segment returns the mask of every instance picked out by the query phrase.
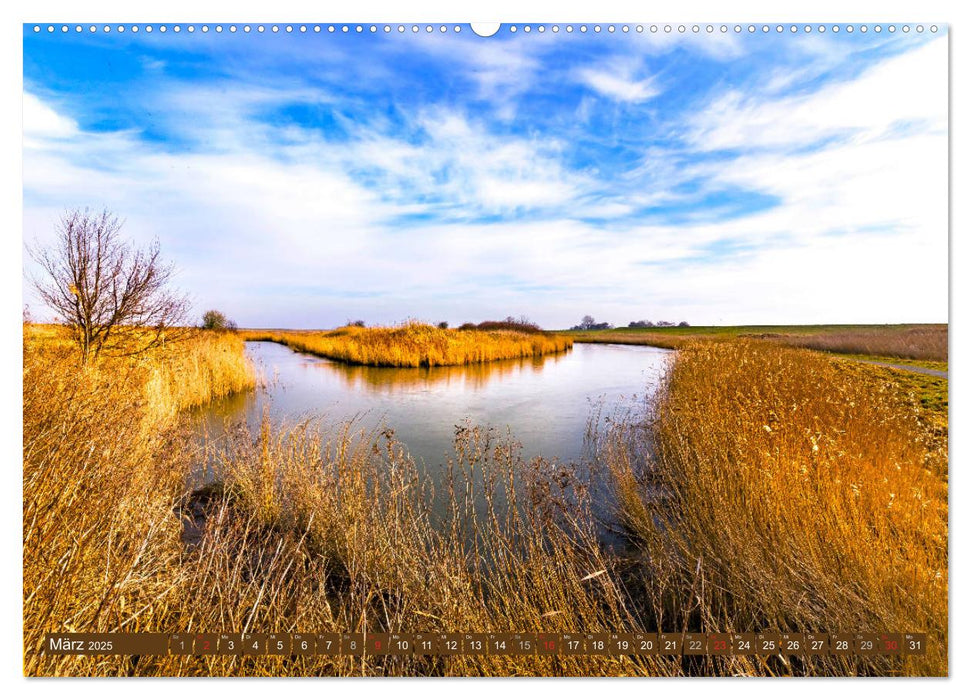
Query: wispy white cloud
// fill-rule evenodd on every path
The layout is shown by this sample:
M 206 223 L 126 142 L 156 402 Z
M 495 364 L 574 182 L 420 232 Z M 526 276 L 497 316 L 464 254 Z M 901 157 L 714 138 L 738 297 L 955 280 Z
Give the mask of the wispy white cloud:
M 614 60 L 606 65 L 595 67 L 584 68 L 578 71 L 578 77 L 581 82 L 603 96 L 623 102 L 638 103 L 644 102 L 660 94 L 661 90 L 657 85 L 654 76 L 635 77 L 639 72 L 636 62 L 628 60 Z
M 490 103 L 490 112 L 498 119 L 510 121 L 516 118 L 520 99 L 541 77 L 544 66 L 543 55 L 550 47 L 550 38 L 537 35 L 530 37 L 528 41 L 507 41 L 493 40 L 487 41 L 474 37 L 466 37 L 457 40 L 451 36 L 432 35 L 413 46 L 414 51 L 429 55 L 446 64 L 458 75 L 476 88 L 475 92 L 477 99 Z
M 702 150 L 788 146 L 796 147 L 835 137 L 844 137 L 857 141 L 885 137 L 894 126 L 904 122 L 919 121 L 922 128 L 946 130 L 947 77 L 946 64 L 946 39 L 939 39 L 911 51 L 878 63 L 856 78 L 835 84 L 827 84 L 810 93 L 783 97 L 769 97 L 730 89 L 718 97 L 691 120 L 686 136 L 691 145 Z
M 689 119 L 673 118 L 656 124 L 666 143 L 633 142 L 632 164 L 619 173 L 608 163 L 571 161 L 572 125 L 557 133 L 505 128 L 521 109 L 513 98 L 495 114 L 445 102 L 400 114 L 394 130 L 376 113 L 371 120 L 343 122 L 340 140 L 306 124 L 267 121 L 267 111 L 292 103 L 327 106 L 349 98 L 297 82 L 269 85 L 165 85 L 158 97 L 183 117 L 178 134 L 194 144 L 190 150 L 166 148 L 135 130 L 97 131 L 82 128 L 69 111 L 41 90 L 24 96 L 24 238 L 48 236 L 63 206 L 108 206 L 126 217 L 126 232 L 141 242 L 157 235 L 182 270 L 181 282 L 203 306 L 219 305 L 245 325 L 328 325 L 356 315 L 375 321 L 396 321 L 413 314 L 459 322 L 503 312 L 529 313 L 548 326 L 575 323 L 583 312 L 619 322 L 656 315 L 702 323 L 941 320 L 947 313 L 947 88 L 945 39 L 882 61 L 851 79 L 786 96 L 784 86 L 745 92 L 727 86 Z M 542 73 L 541 49 L 470 43 L 475 53 L 457 59 L 482 96 L 527 85 Z M 611 100 L 644 109 L 665 94 L 642 56 L 592 61 L 570 75 Z M 639 210 L 684 204 L 724 191 L 771 196 L 779 205 L 730 216 L 640 217 Z M 737 49 L 732 36 L 723 44 L 721 58 Z
M 36 146 L 46 139 L 55 139 L 69 138 L 78 134 L 78 126 L 75 121 L 59 113 L 31 93 L 25 92 L 23 96 L 23 135 L 27 146 Z

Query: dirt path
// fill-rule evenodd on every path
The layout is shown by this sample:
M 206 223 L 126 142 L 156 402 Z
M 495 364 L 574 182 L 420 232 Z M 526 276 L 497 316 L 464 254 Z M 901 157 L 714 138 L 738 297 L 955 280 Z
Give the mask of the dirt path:
M 948 379 L 948 372 L 934 369 L 911 365 L 895 364 L 877 361 L 860 359 L 856 361 L 868 364 L 890 368 L 902 371 L 908 371 L 931 376 Z

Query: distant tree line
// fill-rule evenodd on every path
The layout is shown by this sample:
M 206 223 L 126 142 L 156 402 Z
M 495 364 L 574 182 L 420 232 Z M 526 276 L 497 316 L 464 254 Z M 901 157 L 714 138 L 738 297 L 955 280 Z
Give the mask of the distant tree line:
M 681 327 L 689 327 L 689 323 L 685 321 L 677 323 L 666 321 L 660 321 L 640 320 L 630 322 L 627 327 L 633 329 L 656 328 Z M 613 325 L 607 322 L 597 322 L 593 316 L 589 315 L 585 315 L 578 324 L 569 329 L 574 331 L 607 330 L 614 328 Z
M 647 328 L 688 327 L 691 325 L 686 321 L 682 321 L 676 324 L 674 322 L 666 321 L 659 321 L 655 322 L 648 320 L 641 320 L 639 321 L 632 321 L 628 324 L 628 328 L 640 329 Z
M 598 323 L 593 316 L 585 314 L 578 325 L 571 327 L 571 330 L 608 330 L 613 328 L 612 324 L 606 322 Z

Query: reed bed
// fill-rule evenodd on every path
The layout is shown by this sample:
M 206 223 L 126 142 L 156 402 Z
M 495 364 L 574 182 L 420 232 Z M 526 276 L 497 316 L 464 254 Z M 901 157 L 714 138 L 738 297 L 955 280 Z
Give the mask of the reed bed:
M 179 586 L 182 554 L 181 525 L 172 507 L 183 487 L 190 461 L 188 440 L 180 427 L 180 411 L 206 400 L 254 386 L 254 376 L 239 339 L 229 335 L 200 334 L 174 346 L 143 356 L 79 365 L 77 349 L 54 329 L 24 327 L 23 385 L 23 553 L 25 657 L 24 672 L 28 675 L 43 673 L 37 653 L 45 631 L 128 629 L 139 632 Z
M 566 351 L 573 346 L 572 338 L 547 333 L 504 330 L 444 329 L 422 323 L 410 322 L 394 327 L 365 327 L 349 326 L 325 332 L 275 331 L 243 331 L 245 340 L 258 340 L 282 343 L 296 351 L 308 353 L 351 364 L 388 367 L 430 367 L 475 364 L 497 360 L 533 357 Z
M 916 360 L 948 361 L 948 325 L 929 326 L 896 328 L 892 327 L 869 330 L 840 331 L 807 335 L 787 335 L 781 341 L 793 346 L 838 353 L 866 355 Z
M 585 331 L 580 333 L 572 332 L 562 334 L 572 338 L 575 343 L 605 344 L 642 345 L 676 350 L 696 340 L 690 336 L 638 331 L 626 332 L 622 329 L 606 331 Z
M 177 420 L 162 420 L 150 371 L 123 373 L 100 367 L 78 368 L 68 348 L 25 346 L 24 461 L 24 670 L 27 675 L 635 675 L 680 673 L 680 663 L 672 659 L 572 657 L 417 657 L 413 659 L 168 657 L 49 657 L 38 653 L 47 631 L 409 631 L 614 631 L 640 628 L 635 614 L 625 606 L 616 560 L 599 547 L 587 489 L 559 464 L 521 459 L 517 445 L 473 426 L 457 427 L 454 456 L 437 495 L 391 433 L 357 435 L 349 426 L 328 434 L 309 423 L 274 431 L 266 421 L 255 436 L 240 425 L 220 446 L 214 463 L 222 481 L 192 495 L 186 491 L 190 443 Z M 203 534 L 194 542 L 183 539 L 188 518 Z
M 603 331 L 561 332 L 579 343 L 602 343 L 644 345 L 673 349 L 679 349 L 696 341 L 715 342 L 727 342 L 737 338 L 766 340 L 784 345 L 841 354 L 866 355 L 878 357 L 948 362 L 948 327 L 945 323 L 920 325 L 824 326 L 756 326 L 672 328 L 661 330 L 632 330 L 620 328 Z
M 919 404 L 885 378 L 862 371 L 847 372 L 847 363 L 810 352 L 751 341 L 693 344 L 682 349 L 672 371 L 668 390 L 657 406 L 650 436 L 629 426 L 618 426 L 605 454 L 614 475 L 622 519 L 648 562 L 643 586 L 674 628 L 738 631 L 918 631 L 929 633 L 927 657 L 911 657 L 902 665 L 886 658 L 826 657 L 813 662 L 813 673 L 940 675 L 947 674 L 948 531 L 947 527 L 947 448 L 926 431 Z M 769 669 L 751 668 L 751 672 L 805 672 L 799 661 Z
M 453 453 L 444 473 L 434 481 L 418 468 L 391 431 L 363 434 L 348 426 L 262 424 L 255 433 L 240 425 L 212 449 L 219 481 L 192 493 L 187 488 L 192 443 L 177 410 L 207 395 L 201 386 L 190 392 L 155 373 L 188 371 L 214 395 L 231 385 L 215 367 L 246 361 L 235 336 L 211 335 L 181 358 L 160 355 L 127 364 L 78 367 L 68 347 L 24 339 L 24 669 L 25 675 L 549 675 L 556 676 L 659 675 L 945 674 L 947 605 L 946 446 L 928 447 L 916 406 L 886 378 L 843 372 L 839 362 L 814 353 L 750 341 L 687 345 L 681 352 L 651 423 L 632 418 L 591 432 L 599 459 L 591 472 L 541 459 L 525 461 L 516 442 L 474 425 L 457 425 Z M 562 656 L 352 657 L 47 657 L 38 652 L 47 631 L 260 632 L 567 632 L 758 631 L 928 631 L 930 655 L 906 660 L 877 657 L 786 659 Z M 614 503 L 631 540 L 628 549 L 606 547 L 597 517 L 604 504 Z
M 431 488 L 391 434 L 357 435 L 349 427 L 323 436 L 310 424 L 275 433 L 266 424 L 257 436 L 241 431 L 222 454 L 223 483 L 208 495 L 204 537 L 187 559 L 188 578 L 178 613 L 165 624 L 184 630 L 232 629 L 333 632 L 426 632 L 613 631 L 637 628 L 636 618 L 625 608 L 616 561 L 601 551 L 585 494 L 571 492 L 569 510 L 557 500 L 565 488 L 550 491 L 552 464 L 523 462 L 514 444 L 471 426 L 457 430 L 455 454 L 439 498 L 447 505 L 434 523 Z M 147 658 L 139 672 L 149 675 L 486 675 L 668 675 L 680 673 L 680 663 L 672 659 L 571 657 L 529 658 L 511 656 L 393 657 L 379 658 Z
M 144 361 L 149 374 L 145 391 L 149 394 L 148 400 L 153 407 L 167 415 L 174 414 L 185 409 L 203 405 L 215 399 L 254 388 L 259 380 L 244 352 L 244 341 L 237 334 L 201 331 L 196 333 L 186 341 L 158 352 L 155 357 Z

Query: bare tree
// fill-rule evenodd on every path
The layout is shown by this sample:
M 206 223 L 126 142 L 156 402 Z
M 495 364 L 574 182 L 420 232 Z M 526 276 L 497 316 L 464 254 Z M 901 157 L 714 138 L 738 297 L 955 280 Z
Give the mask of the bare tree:
M 45 274 L 30 278 L 40 297 L 73 332 L 84 363 L 101 353 L 127 355 L 143 352 L 175 338 L 189 308 L 188 300 L 168 288 L 175 268 L 161 260 L 157 241 L 144 250 L 134 248 L 118 235 L 123 223 L 106 210 L 98 214 L 89 214 L 88 210 L 70 210 L 59 221 L 56 242 L 48 248 L 29 248 L 28 252 Z

